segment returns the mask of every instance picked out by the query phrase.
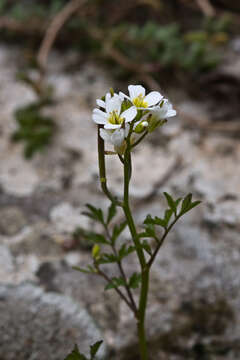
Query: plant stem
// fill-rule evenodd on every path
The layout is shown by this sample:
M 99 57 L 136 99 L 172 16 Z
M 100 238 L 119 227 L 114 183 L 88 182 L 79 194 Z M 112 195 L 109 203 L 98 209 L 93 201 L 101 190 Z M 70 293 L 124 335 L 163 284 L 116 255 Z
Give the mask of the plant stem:
M 129 204 L 129 186 L 131 167 L 130 146 L 128 146 L 125 153 L 124 160 L 124 196 L 123 209 L 128 225 L 134 243 L 136 247 L 136 250 L 139 260 L 142 270 L 145 266 L 146 262 L 142 247 L 138 238 L 137 232 L 131 212 Z
M 118 260 L 117 263 L 119 270 L 120 273 L 125 282 L 125 284 L 124 286 L 127 293 L 129 299 L 132 305 L 132 309 L 136 318 L 137 318 L 138 310 L 132 293 L 130 288 L 128 284 L 127 277 L 124 271 L 121 260 Z M 106 234 L 107 237 L 111 243 L 111 246 L 116 257 L 118 257 L 118 254 L 114 243 L 112 240 L 112 238 L 108 229 L 107 224 L 104 224 L 104 227 Z
M 133 148 L 139 144 L 144 138 L 148 133 L 148 131 L 145 131 L 141 137 L 133 144 L 132 143 L 131 148 Z
M 146 261 L 142 247 L 139 239 L 134 221 L 129 204 L 129 186 L 131 171 L 131 164 L 130 141 L 131 129 L 129 135 L 127 139 L 127 148 L 125 152 L 124 159 L 124 194 L 123 209 L 128 225 L 134 243 L 141 268 L 141 287 L 137 317 L 138 321 L 137 322 L 138 338 L 139 344 L 139 348 L 141 360 L 148 360 L 147 349 L 146 337 L 145 330 L 145 317 L 147 301 L 149 284 L 149 267 L 147 266 Z
M 152 255 L 147 264 L 148 267 L 150 268 L 152 265 L 165 239 L 172 228 L 178 220 L 180 216 L 178 215 L 168 228 L 164 231 L 164 233 L 162 237 L 158 242 L 158 244 Z
M 114 287 L 114 289 L 122 299 L 128 306 L 133 312 L 133 314 L 135 310 L 132 305 L 126 297 L 121 291 L 118 287 Z M 101 270 L 100 269 L 98 266 L 96 266 L 97 272 L 98 275 L 103 277 L 106 281 L 108 284 L 112 284 L 112 279 Z
M 117 198 L 112 195 L 107 186 L 106 172 L 105 161 L 104 141 L 100 136 L 100 131 L 101 125 L 99 125 L 98 128 L 98 158 L 99 168 L 99 172 L 101 187 L 106 196 L 110 199 L 109 200 L 118 206 L 122 206 L 122 204 L 117 199 Z
M 142 283 L 139 301 L 138 323 L 137 324 L 138 331 L 139 351 L 140 349 L 141 360 L 146 360 L 148 359 L 147 346 L 145 330 L 145 316 L 147 303 L 149 284 L 149 270 L 150 270 L 148 266 L 146 266 L 144 270 L 142 272 Z

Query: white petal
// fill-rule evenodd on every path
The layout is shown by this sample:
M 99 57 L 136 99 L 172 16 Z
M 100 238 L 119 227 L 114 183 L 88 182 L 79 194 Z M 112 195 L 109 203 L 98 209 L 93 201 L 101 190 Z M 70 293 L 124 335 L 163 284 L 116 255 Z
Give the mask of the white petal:
M 108 131 L 102 128 L 100 130 L 100 135 L 103 140 L 109 143 L 111 143 L 111 133 Z
M 120 113 L 121 107 L 122 102 L 120 97 L 119 96 L 115 94 L 112 98 L 106 101 L 106 109 L 107 113 L 109 113 L 113 111 L 116 111 L 118 115 Z
M 135 107 L 133 106 L 123 112 L 121 115 L 122 118 L 125 118 L 125 122 L 129 122 L 133 120 L 137 114 L 137 111 Z
M 157 104 L 163 97 L 160 93 L 156 91 L 154 91 L 150 92 L 145 98 L 144 101 L 146 101 L 148 105 L 148 106 L 152 106 Z
M 130 97 L 123 93 L 124 92 L 119 92 L 119 96 L 122 101 L 126 98 L 126 99 L 130 100 Z
M 99 109 L 94 109 L 93 112 L 92 117 L 94 122 L 98 124 L 105 124 L 107 120 L 107 114 Z
M 110 100 L 112 96 L 111 95 L 109 92 L 107 94 L 106 92 L 105 99 L 105 103 Z
M 127 123 L 126 122 L 125 129 L 125 139 L 127 137 L 130 129 L 130 125 Z
M 128 87 L 129 93 L 131 100 L 133 100 L 140 95 L 145 96 L 145 88 L 143 86 L 139 85 L 129 85 Z
M 176 116 L 177 112 L 175 111 L 177 110 L 172 109 L 168 110 L 168 111 L 166 115 L 166 118 Z
M 124 140 L 125 134 L 125 133 L 124 129 L 121 128 L 116 130 L 112 133 L 111 140 L 113 145 L 117 147 L 120 147 L 122 144 Z
M 105 108 L 105 102 L 103 100 L 99 99 L 97 99 L 96 102 L 99 107 Z
M 120 123 L 118 126 L 117 124 L 105 123 L 104 128 L 107 129 L 117 129 L 121 127 Z

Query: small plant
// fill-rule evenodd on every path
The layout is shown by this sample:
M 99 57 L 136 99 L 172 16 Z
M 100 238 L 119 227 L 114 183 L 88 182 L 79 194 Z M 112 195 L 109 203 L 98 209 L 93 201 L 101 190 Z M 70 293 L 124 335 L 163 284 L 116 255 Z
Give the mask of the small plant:
M 176 68 L 180 70 L 185 70 L 191 73 L 200 72 L 206 70 L 210 70 L 218 65 L 221 59 L 220 47 L 228 40 L 227 31 L 229 24 L 229 20 L 226 16 L 221 18 L 209 20 L 204 23 L 200 29 L 184 32 L 182 32 L 180 26 L 176 23 L 172 23 L 162 26 L 154 22 L 150 21 L 143 26 L 134 25 L 128 24 L 120 26 L 114 30 L 114 36 L 115 46 L 120 48 L 123 52 L 127 52 L 131 59 L 136 59 L 141 54 L 142 62 L 155 62 L 159 64 L 164 68 Z
M 78 348 L 76 344 L 75 347 L 71 354 L 68 355 L 65 360 L 95 360 L 95 357 L 102 343 L 102 341 L 99 341 L 94 344 L 90 346 L 90 358 L 87 358 L 84 354 L 80 353 Z
M 75 267 L 80 272 L 103 277 L 106 282 L 105 290 L 114 289 L 135 316 L 139 345 L 139 352 L 141 360 L 148 360 L 147 340 L 145 330 L 145 318 L 149 288 L 149 277 L 152 266 L 169 232 L 180 218 L 200 203 L 200 201 L 192 201 L 192 193 L 182 198 L 174 199 L 169 193 L 164 193 L 167 205 L 165 212 L 161 217 L 147 215 L 140 231 L 136 225 L 130 208 L 129 187 L 132 174 L 132 150 L 139 145 L 147 135 L 165 124 L 168 118 L 175 116 L 176 112 L 169 101 L 162 96 L 158 91 L 153 91 L 146 95 L 143 87 L 139 85 L 129 85 L 129 96 L 122 93 L 117 94 L 112 90 L 101 99 L 97 100 L 98 108 L 93 110 L 93 120 L 98 126 L 98 144 L 99 176 L 102 189 L 104 193 L 111 202 L 106 215 L 101 209 L 89 204 L 84 214 L 101 225 L 104 232 L 86 232 L 87 239 L 92 241 L 92 263 L 85 268 Z M 115 154 L 123 168 L 124 189 L 122 198 L 118 198 L 108 189 L 105 165 L 105 156 Z M 139 270 L 127 277 L 124 269 L 123 260 L 132 253 L 138 258 Z M 102 265 L 113 264 L 118 268 L 119 276 L 109 277 Z M 127 226 L 131 235 L 131 241 L 118 242 L 121 234 Z M 123 212 L 125 219 L 120 223 L 113 222 L 119 208 Z M 114 151 L 105 150 L 105 143 L 112 144 Z M 86 359 L 82 357 L 71 358 L 67 357 L 66 360 L 75 359 Z M 135 290 L 139 288 L 138 299 Z
M 37 151 L 42 151 L 51 143 L 56 127 L 54 120 L 50 117 L 42 114 L 43 109 L 47 106 L 52 105 L 53 101 L 51 95 L 51 90 L 47 88 L 44 92 L 41 87 L 37 86 L 37 83 L 31 80 L 25 76 L 21 76 L 21 80 L 25 82 L 32 87 L 36 94 L 38 98 L 38 100 L 27 105 L 19 108 L 15 112 L 15 117 L 18 127 L 12 135 L 12 141 L 17 142 L 24 141 L 24 156 L 28 159 L 32 158 Z

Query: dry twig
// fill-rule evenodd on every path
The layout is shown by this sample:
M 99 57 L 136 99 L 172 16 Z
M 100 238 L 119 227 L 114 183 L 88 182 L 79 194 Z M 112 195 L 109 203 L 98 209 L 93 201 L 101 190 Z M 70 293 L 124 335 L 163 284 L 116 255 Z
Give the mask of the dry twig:
M 68 19 L 86 3 L 86 0 L 71 0 L 63 9 L 59 11 L 59 12 L 54 18 L 47 30 L 38 53 L 37 60 L 40 67 L 43 71 L 45 69 L 49 52 L 50 51 L 59 32 Z
M 196 0 L 197 3 L 200 9 L 201 9 L 205 16 L 207 16 L 212 17 L 216 15 L 216 12 L 214 8 L 209 1 L 210 0 Z

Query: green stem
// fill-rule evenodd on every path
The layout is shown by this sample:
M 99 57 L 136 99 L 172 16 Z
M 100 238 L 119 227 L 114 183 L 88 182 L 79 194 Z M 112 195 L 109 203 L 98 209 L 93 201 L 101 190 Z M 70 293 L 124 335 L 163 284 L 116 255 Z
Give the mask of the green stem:
M 129 204 L 129 185 L 131 174 L 131 155 L 130 151 L 131 147 L 130 142 L 130 133 L 127 139 L 127 148 L 125 152 L 124 159 L 124 197 L 123 208 L 130 232 L 134 243 L 141 268 L 141 288 L 139 301 L 139 305 L 137 315 L 137 328 L 138 332 L 139 348 L 141 360 L 148 360 L 147 349 L 146 337 L 145 330 L 145 317 L 147 302 L 149 283 L 149 268 L 146 263 L 146 261 L 142 247 L 139 239 L 134 221 Z
M 147 302 L 149 285 L 149 270 L 150 270 L 147 265 L 144 270 L 142 272 L 142 283 L 139 302 L 139 309 L 138 316 L 139 314 L 137 326 L 138 330 L 139 350 L 140 350 L 141 360 L 147 360 L 148 358 L 147 346 L 145 330 L 145 318 Z
M 104 141 L 100 136 L 100 128 L 103 126 L 99 125 L 98 128 L 98 155 L 99 171 L 99 175 L 100 179 L 101 187 L 106 196 L 108 197 L 110 201 L 119 206 L 122 206 L 121 202 L 119 201 L 112 195 L 107 186 L 106 170 L 105 163 L 105 156 Z
M 137 232 L 133 218 L 131 212 L 129 204 L 129 185 L 131 169 L 130 147 L 128 146 L 125 153 L 124 160 L 124 196 L 123 209 L 128 225 L 134 243 L 136 247 L 136 250 L 139 260 L 142 270 L 145 266 L 146 262 L 144 254 L 138 237 Z
M 145 137 L 148 133 L 148 131 L 145 131 L 141 137 L 133 144 L 132 143 L 131 148 L 133 148 L 139 144 Z
M 152 255 L 147 264 L 148 267 L 150 268 L 152 265 L 161 247 L 162 246 L 165 239 L 172 228 L 178 220 L 181 217 L 178 215 L 168 228 L 165 231 L 162 237 L 158 242 L 158 244 Z

